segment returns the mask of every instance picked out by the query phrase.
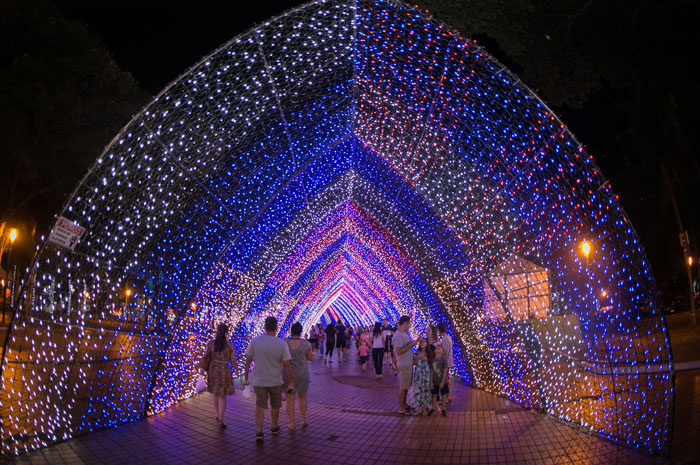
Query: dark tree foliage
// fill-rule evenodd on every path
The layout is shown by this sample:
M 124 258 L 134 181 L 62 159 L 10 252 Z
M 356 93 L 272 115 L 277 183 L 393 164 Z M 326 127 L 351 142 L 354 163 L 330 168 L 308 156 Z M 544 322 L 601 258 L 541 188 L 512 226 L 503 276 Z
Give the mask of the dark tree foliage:
M 98 38 L 88 32 L 82 22 L 67 19 L 53 4 L 44 0 L 3 0 L 0 4 L 0 147 L 0 225 L 5 226 L 25 225 L 20 232 L 22 239 L 29 239 L 34 221 L 40 234 L 47 228 L 67 196 L 108 143 L 129 120 L 148 100 L 129 73 L 118 68 Z M 25 240 L 19 243 L 29 246 L 31 241 Z
M 419 4 L 437 18 L 456 28 L 461 34 L 475 39 L 517 74 L 560 115 L 596 159 L 616 190 L 642 241 L 661 289 L 667 293 L 688 292 L 683 258 L 678 237 L 681 228 L 688 230 L 693 245 L 700 231 L 700 173 L 698 140 L 695 133 L 700 124 L 697 109 L 700 104 L 700 88 L 695 74 L 697 53 L 700 48 L 700 4 L 687 0 L 463 0 L 420 0 Z M 695 244 L 693 252 L 697 258 L 698 248 Z M 675 214 L 674 199 L 680 214 Z

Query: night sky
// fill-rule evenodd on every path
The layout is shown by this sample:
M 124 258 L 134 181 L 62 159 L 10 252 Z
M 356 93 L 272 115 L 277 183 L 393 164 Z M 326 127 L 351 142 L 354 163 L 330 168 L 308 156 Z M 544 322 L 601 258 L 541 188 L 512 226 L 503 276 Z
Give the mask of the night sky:
M 82 20 L 92 33 L 100 37 L 118 65 L 131 73 L 144 90 L 155 96 L 185 71 L 228 41 L 272 17 L 280 15 L 307 2 L 302 0 L 247 2 L 244 9 L 239 2 L 219 0 L 54 0 L 67 16 Z M 616 118 L 616 112 L 611 106 L 612 98 L 608 89 L 591 98 L 583 109 L 554 108 L 563 121 L 598 160 L 609 175 L 619 167 L 610 165 L 616 147 L 615 136 L 621 124 Z M 479 43 L 505 64 L 509 62 L 508 56 L 501 55 L 497 45 L 484 37 L 478 37 Z M 608 163 L 600 159 L 608 155 Z
M 159 0 L 57 0 L 55 2 L 67 16 L 80 19 L 86 24 L 91 32 L 100 37 L 118 65 L 131 73 L 144 90 L 153 95 L 157 94 L 190 67 L 236 36 L 275 16 L 307 2 L 301 0 L 245 2 L 244 8 L 241 2 L 216 0 L 183 0 L 177 1 Z
M 308 2 L 301 0 L 243 2 L 214 0 L 52 0 L 68 17 L 81 20 L 92 34 L 99 36 L 119 67 L 131 73 L 142 89 L 153 97 L 193 65 L 238 35 L 269 19 Z M 649 224 L 649 217 L 657 220 L 662 216 L 648 215 L 645 204 L 650 196 L 665 192 L 664 188 L 652 187 L 645 193 L 634 183 L 629 182 L 629 155 L 620 144 L 620 137 L 627 129 L 625 117 L 615 103 L 619 94 L 604 82 L 602 90 L 597 92 L 579 109 L 551 106 L 555 112 L 594 158 L 620 197 L 650 257 L 656 273 L 665 276 L 675 273 L 684 280 L 682 261 L 673 271 L 664 268 L 669 253 L 676 259 L 683 260 L 677 239 L 678 233 L 668 206 L 663 220 L 667 226 L 661 241 L 657 227 Z M 680 63 L 667 79 L 653 82 L 675 82 L 674 86 L 692 90 L 685 96 L 698 97 L 693 74 L 685 72 L 688 68 L 686 57 L 690 50 L 682 50 L 674 45 L 700 43 L 700 36 L 690 19 L 678 20 L 678 11 L 698 11 L 692 2 L 666 0 L 661 6 L 675 12 L 669 16 L 672 20 L 666 31 L 654 27 L 659 34 L 659 40 L 652 39 L 658 46 L 649 58 L 649 75 L 666 75 L 659 63 Z M 501 51 L 498 43 L 488 37 L 476 36 L 478 43 L 504 64 L 509 65 L 513 62 Z M 687 118 L 681 124 L 689 129 L 697 119 L 687 102 L 681 102 L 681 112 L 671 116 Z M 662 129 L 658 122 L 652 121 L 650 127 Z M 671 121 L 665 127 L 678 126 L 677 121 Z M 641 94 L 636 100 L 643 101 L 649 96 Z M 692 236 L 692 217 L 698 214 L 690 214 L 689 221 Z M 679 170 L 692 172 L 679 163 Z M 695 37 L 695 42 L 688 42 L 687 36 Z M 517 74 L 521 71 L 516 66 L 511 69 Z M 546 100 L 546 96 L 534 89 L 537 94 Z M 674 31 L 673 25 L 684 30 Z M 666 55 L 664 62 L 659 54 Z

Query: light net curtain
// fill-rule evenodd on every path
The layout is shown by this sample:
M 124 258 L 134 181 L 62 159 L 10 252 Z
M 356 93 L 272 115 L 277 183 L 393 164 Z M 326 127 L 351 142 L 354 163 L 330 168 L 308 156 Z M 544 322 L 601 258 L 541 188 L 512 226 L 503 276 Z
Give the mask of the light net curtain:
M 673 390 L 669 343 L 652 276 L 638 240 L 608 181 L 561 121 L 520 81 L 479 46 L 416 9 L 391 1 L 317 1 L 293 10 L 233 39 L 178 78 L 126 126 L 96 161 L 59 214 L 87 229 L 73 253 L 44 242 L 32 267 L 5 343 L 1 398 L 3 454 L 12 455 L 101 428 L 135 420 L 164 409 L 194 394 L 195 364 L 218 322 L 228 322 L 239 354 L 269 314 L 277 316 L 284 333 L 295 320 L 305 325 L 338 317 L 354 325 L 412 315 L 414 336 L 443 321 L 454 339 L 455 373 L 469 383 L 583 427 L 610 439 L 656 454 L 669 448 Z M 584 240 L 593 246 L 587 257 L 579 249 Z

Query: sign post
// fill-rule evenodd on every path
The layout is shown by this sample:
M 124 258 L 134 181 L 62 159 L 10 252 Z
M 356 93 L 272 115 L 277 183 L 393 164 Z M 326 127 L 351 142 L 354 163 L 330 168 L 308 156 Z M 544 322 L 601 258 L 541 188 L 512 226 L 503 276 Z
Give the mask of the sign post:
M 85 228 L 79 226 L 67 219 L 61 216 L 58 219 L 48 239 L 49 242 L 61 247 L 74 251 L 76 244 L 85 232 Z

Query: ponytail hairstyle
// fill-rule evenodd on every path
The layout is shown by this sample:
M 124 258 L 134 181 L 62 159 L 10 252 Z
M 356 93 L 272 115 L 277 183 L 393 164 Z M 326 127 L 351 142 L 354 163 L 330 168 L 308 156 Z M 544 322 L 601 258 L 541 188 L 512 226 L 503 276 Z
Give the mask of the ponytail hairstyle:
M 432 362 L 435 358 L 435 354 L 434 349 L 432 345 L 428 343 L 425 349 L 428 362 Z
M 217 326 L 217 334 L 214 341 L 214 352 L 221 352 L 227 344 L 227 340 L 226 337 L 228 329 L 228 325 L 222 323 Z

